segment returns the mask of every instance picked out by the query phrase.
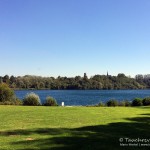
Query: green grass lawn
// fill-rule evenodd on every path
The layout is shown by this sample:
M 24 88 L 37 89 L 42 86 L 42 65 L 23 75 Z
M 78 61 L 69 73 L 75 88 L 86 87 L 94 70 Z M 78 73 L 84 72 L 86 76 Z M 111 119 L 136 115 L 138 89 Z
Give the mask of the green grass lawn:
M 141 147 L 137 146 L 124 147 L 120 146 L 119 138 L 124 138 L 122 143 L 126 143 L 125 138 L 137 139 L 138 138 L 145 138 L 150 139 L 150 107 L 128 107 L 130 108 L 124 107 L 45 107 L 41 106 L 37 107 L 19 106 L 0 106 L 0 150 L 61 150 L 65 149 L 72 150 L 99 150 L 104 149 L 108 150 L 127 149 L 150 149 L 150 146 L 145 146 Z

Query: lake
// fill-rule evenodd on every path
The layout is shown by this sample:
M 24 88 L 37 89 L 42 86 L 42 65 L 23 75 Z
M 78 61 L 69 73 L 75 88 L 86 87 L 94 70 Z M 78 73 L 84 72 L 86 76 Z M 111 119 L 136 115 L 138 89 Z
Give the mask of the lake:
M 47 96 L 51 96 L 55 98 L 60 106 L 62 101 L 63 103 L 64 101 L 65 105 L 73 106 L 76 105 L 82 105 L 82 106 L 98 104 L 100 101 L 105 102 L 111 99 L 116 99 L 120 101 L 123 100 L 130 100 L 130 101 L 137 97 L 143 98 L 149 96 L 150 96 L 150 90 L 16 90 L 15 93 L 18 98 L 23 99 L 27 93 L 33 92 L 39 95 L 40 98 L 42 103 L 44 102 Z

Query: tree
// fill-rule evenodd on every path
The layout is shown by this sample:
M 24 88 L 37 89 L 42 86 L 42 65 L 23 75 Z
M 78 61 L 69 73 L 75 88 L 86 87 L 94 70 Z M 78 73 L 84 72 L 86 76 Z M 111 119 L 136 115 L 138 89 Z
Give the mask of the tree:
M 12 75 L 10 78 L 10 84 L 14 83 L 15 81 L 16 83 L 16 78 Z
M 9 84 L 9 76 L 7 75 L 6 74 L 3 78 L 3 82 Z
M 3 79 L 0 75 L 0 84 L 3 83 Z
M 13 90 L 9 88 L 7 84 L 5 83 L 1 83 L 0 86 L 0 102 L 9 101 L 15 100 L 14 99 L 15 95 Z
M 43 88 L 50 89 L 96 89 L 139 89 L 150 88 L 150 75 L 136 75 L 136 77 L 134 78 L 130 78 L 124 74 L 123 73 L 119 73 L 118 76 L 102 75 L 95 75 L 92 77 L 88 78 L 86 73 L 85 72 L 83 77 L 78 76 L 70 78 L 58 76 L 59 77 L 55 79 L 54 77 L 45 77 L 28 75 L 15 77 L 14 76 L 10 76 L 6 75 L 4 77 L 0 77 L 0 83 L 4 82 L 5 83 L 9 85 L 9 87 L 13 88 L 17 88 L 30 89 L 30 88 L 37 89 L 45 89 Z
M 121 78 L 125 78 L 126 77 L 125 74 L 121 73 L 119 73 L 117 77 Z

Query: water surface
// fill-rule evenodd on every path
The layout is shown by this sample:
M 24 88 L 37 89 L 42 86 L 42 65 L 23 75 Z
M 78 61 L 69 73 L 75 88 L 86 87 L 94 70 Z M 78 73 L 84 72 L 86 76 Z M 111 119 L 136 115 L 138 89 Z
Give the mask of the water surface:
M 17 97 L 21 99 L 23 99 L 27 93 L 33 92 L 39 95 L 40 99 L 43 104 L 47 96 L 51 96 L 55 98 L 60 106 L 61 102 L 64 102 L 65 104 L 66 105 L 84 105 L 82 106 L 89 105 L 98 104 L 100 101 L 105 102 L 111 99 L 116 99 L 120 101 L 123 100 L 130 100 L 130 101 L 137 97 L 143 98 L 149 96 L 150 96 L 150 90 L 16 90 L 15 92 Z

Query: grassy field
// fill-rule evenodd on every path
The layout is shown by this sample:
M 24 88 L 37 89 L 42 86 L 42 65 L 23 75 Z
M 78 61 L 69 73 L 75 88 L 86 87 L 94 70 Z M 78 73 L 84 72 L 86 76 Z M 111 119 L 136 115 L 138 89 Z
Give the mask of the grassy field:
M 124 143 L 127 144 L 125 138 L 137 139 L 138 138 L 145 138 L 150 139 L 150 107 L 135 107 L 137 108 L 129 107 L 130 108 L 122 107 L 44 107 L 12 106 L 0 106 L 0 150 L 61 150 L 65 149 L 72 150 L 99 150 L 104 149 L 108 150 L 127 149 L 150 149 L 150 145 L 141 147 L 137 146 L 120 146 L 120 143 Z

